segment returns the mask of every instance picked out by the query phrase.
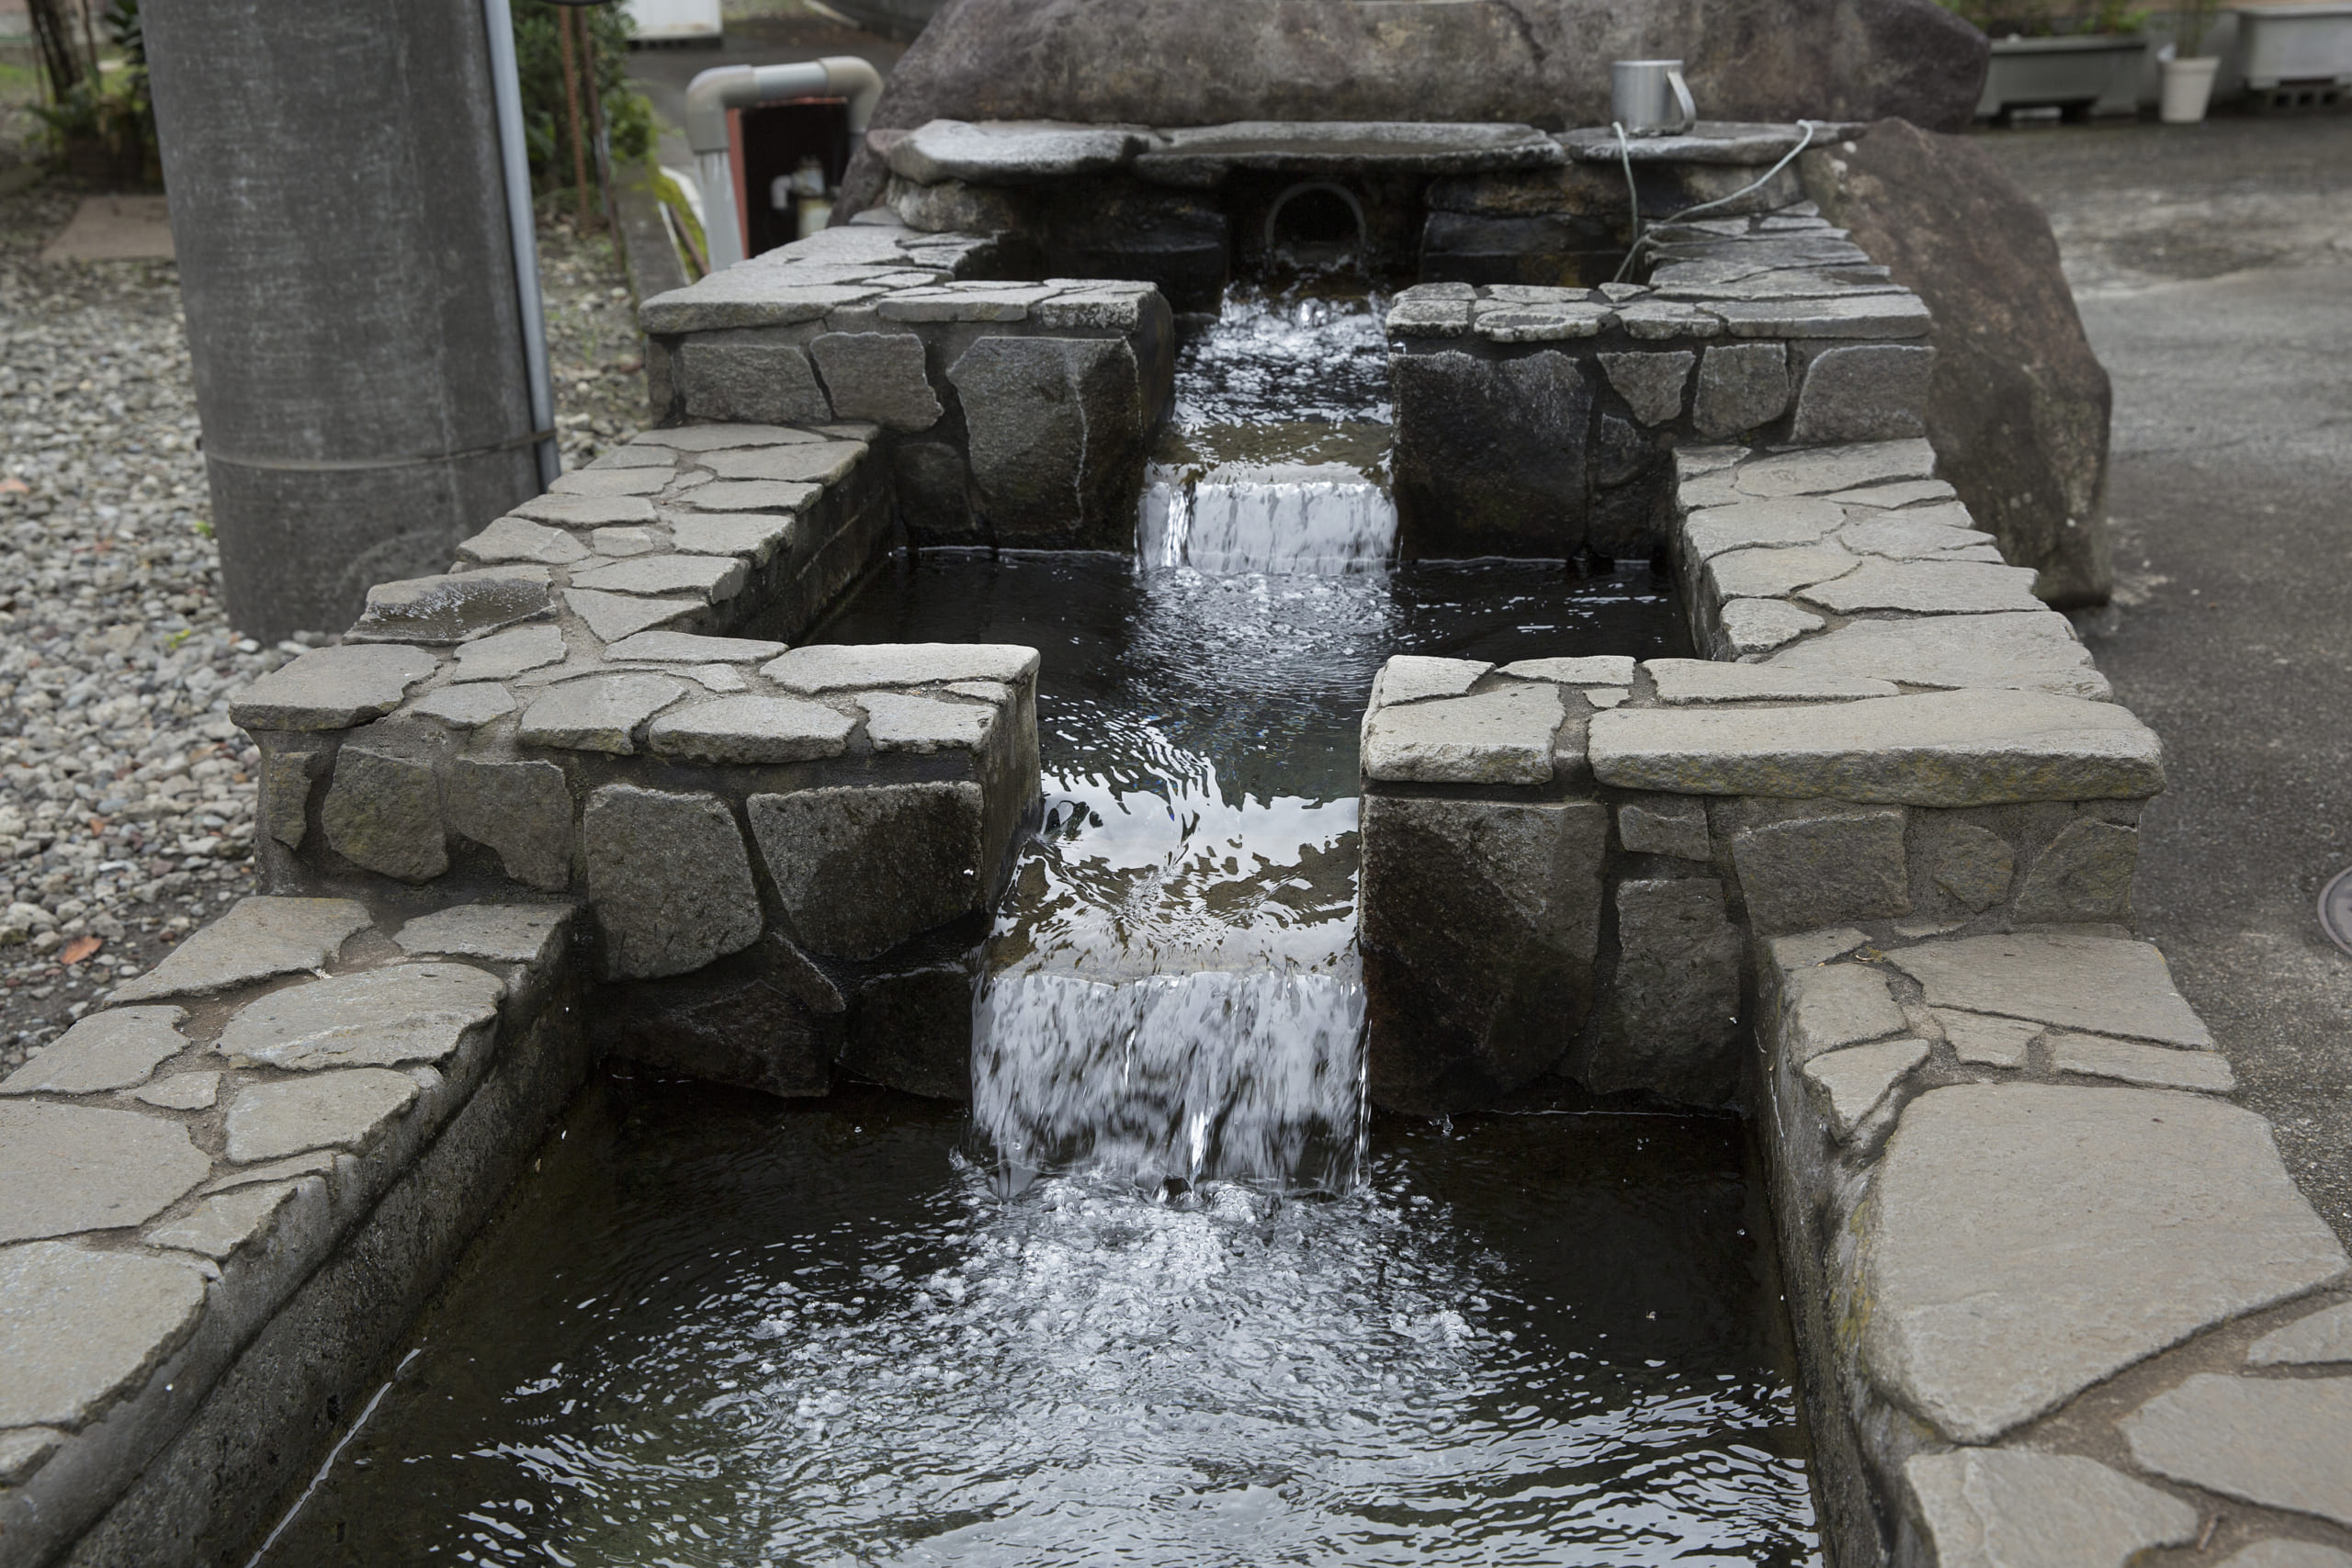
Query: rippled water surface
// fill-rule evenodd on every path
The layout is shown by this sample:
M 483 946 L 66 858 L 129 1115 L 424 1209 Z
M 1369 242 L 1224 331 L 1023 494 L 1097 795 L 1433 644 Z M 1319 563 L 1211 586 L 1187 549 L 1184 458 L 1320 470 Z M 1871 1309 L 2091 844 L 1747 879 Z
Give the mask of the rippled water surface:
M 1009 1201 L 956 1156 L 961 1113 L 876 1091 L 810 1107 L 643 1080 L 594 1089 L 424 1326 L 415 1352 L 263 1561 L 273 1565 L 500 1564 L 1234 1564 L 1295 1563 L 1796 1564 L 1813 1560 L 1811 1514 L 1761 1226 L 1735 1122 L 1668 1118 L 1530 1116 L 1375 1125 L 1367 1182 L 1346 1200 L 1285 1202 L 1216 1183 L 1170 1201 L 1054 1178 Z

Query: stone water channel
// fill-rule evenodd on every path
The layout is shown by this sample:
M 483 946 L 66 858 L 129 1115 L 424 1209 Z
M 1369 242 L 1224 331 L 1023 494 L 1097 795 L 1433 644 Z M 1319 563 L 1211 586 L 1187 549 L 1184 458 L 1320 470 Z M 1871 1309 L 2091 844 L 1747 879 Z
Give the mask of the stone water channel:
M 970 1111 L 862 1090 L 803 1110 L 637 1074 L 599 1082 L 411 1343 L 397 1374 L 258 1561 L 264 1563 L 614 1562 L 1521 1562 L 1803 1563 L 1816 1548 L 1769 1220 L 1742 1126 L 1734 1118 L 1600 1112 L 1563 1083 L 1516 1115 L 1373 1122 L 1363 1092 L 1363 987 L 1355 944 L 1358 737 L 1366 690 L 1397 649 L 1505 662 L 1563 651 L 1681 652 L 1670 587 L 1644 562 L 1393 564 L 1385 299 L 1238 291 L 1179 358 L 1176 412 L 1146 489 L 1136 557 L 933 551 L 897 560 L 819 630 L 814 640 L 1035 646 L 1045 800 L 989 942 L 974 1015 Z

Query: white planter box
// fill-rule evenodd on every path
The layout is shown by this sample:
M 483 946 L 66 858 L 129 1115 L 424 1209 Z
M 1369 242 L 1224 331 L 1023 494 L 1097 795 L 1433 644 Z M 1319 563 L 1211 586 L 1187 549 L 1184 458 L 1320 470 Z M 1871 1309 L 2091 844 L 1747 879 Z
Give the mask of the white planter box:
M 718 43 L 724 32 L 720 0 L 624 0 L 634 40 L 649 43 Z
M 2247 87 L 2257 92 L 2271 89 L 2285 82 L 2331 82 L 2339 86 L 2352 86 L 2352 3 L 2326 4 L 2251 4 L 2233 7 L 2239 19 L 2243 73 Z
M 2136 95 L 2140 73 L 2144 69 L 2146 40 L 2138 35 L 2099 35 L 2085 37 L 1995 39 L 1984 89 L 1976 112 L 1981 118 L 2020 107 L 2059 107 L 2071 118 L 2086 118 L 2095 105 L 2121 92 L 2127 99 Z

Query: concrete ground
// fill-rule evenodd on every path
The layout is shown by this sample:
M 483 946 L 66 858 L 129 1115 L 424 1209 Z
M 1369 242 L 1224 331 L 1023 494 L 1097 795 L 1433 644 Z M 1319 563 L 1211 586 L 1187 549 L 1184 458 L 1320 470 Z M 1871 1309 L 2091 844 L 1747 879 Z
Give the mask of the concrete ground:
M 1984 133 L 1984 144 L 2049 210 L 2091 340 L 2116 383 L 2111 497 L 2119 588 L 2114 605 L 2080 625 L 2121 698 L 2161 733 L 2171 783 L 2145 818 L 2137 900 L 2143 929 L 2159 942 L 2235 1067 L 2246 1101 L 2276 1124 L 2290 1169 L 2338 1233 L 2352 1242 L 2352 959 L 2329 942 L 2314 918 L 2321 886 L 2352 862 L 2352 115 L 2229 119 L 2194 128 L 2132 125 Z

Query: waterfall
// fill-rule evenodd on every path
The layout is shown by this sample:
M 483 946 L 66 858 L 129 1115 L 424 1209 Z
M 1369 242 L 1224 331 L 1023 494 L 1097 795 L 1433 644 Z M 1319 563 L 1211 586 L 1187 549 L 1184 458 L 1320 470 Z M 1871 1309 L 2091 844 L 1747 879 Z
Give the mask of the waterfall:
M 1195 478 L 1156 465 L 1148 477 L 1138 530 L 1138 556 L 1147 568 L 1188 566 L 1211 574 L 1295 573 L 1338 575 L 1377 568 L 1393 554 L 1397 521 L 1393 501 L 1378 481 L 1342 463 L 1258 466 L 1226 465 Z

